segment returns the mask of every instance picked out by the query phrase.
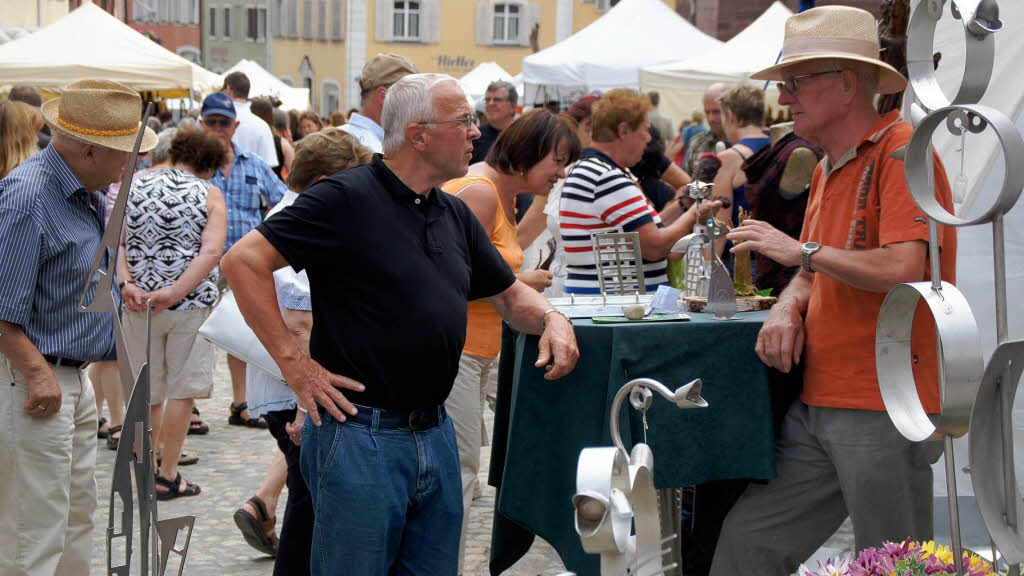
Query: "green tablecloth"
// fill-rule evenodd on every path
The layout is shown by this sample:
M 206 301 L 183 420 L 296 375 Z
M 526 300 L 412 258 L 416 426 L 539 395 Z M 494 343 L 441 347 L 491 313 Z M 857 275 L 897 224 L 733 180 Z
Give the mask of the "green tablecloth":
M 659 489 L 733 478 L 770 479 L 775 473 L 771 404 L 766 370 L 753 351 L 756 337 L 767 312 L 741 314 L 737 320 L 717 321 L 704 314 L 694 314 L 689 322 L 597 325 L 588 320 L 574 320 L 582 358 L 573 373 L 558 381 L 543 380 L 544 371 L 533 366 L 537 353 L 537 336 L 520 336 L 516 339 L 511 390 L 500 390 L 492 452 L 491 483 L 500 487 L 491 550 L 491 574 L 500 572 L 527 551 L 534 532 L 550 543 L 558 552 L 566 567 L 582 576 L 598 573 L 598 556 L 585 554 L 574 530 L 571 497 L 575 491 L 576 464 L 581 448 L 612 445 L 608 425 L 611 402 L 619 388 L 632 378 L 651 377 L 673 389 L 698 377 L 703 381 L 703 395 L 710 405 L 707 409 L 681 410 L 657 394 L 648 415 L 647 441 L 655 455 L 655 484 Z M 622 411 L 622 436 L 627 448 L 644 437 L 640 415 L 626 404 Z

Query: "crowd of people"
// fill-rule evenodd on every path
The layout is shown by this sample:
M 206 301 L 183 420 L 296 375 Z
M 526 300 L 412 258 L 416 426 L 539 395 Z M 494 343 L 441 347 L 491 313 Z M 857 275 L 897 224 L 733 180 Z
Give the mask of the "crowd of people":
M 753 78 L 774 81 L 794 121 L 773 127 L 762 89 L 746 83 L 710 85 L 699 110 L 678 128 L 658 111 L 659 95 L 622 88 L 584 95 L 559 114 L 542 107 L 520 113 L 516 87 L 497 81 L 487 88 L 482 124 L 453 77 L 422 73 L 401 54 L 377 54 L 361 70 L 359 108 L 324 119 L 311 112 L 284 112 L 269 98 L 251 98 L 248 77 L 233 72 L 194 114 L 175 121 L 165 113 L 141 126 L 139 93 L 106 79 L 74 82 L 47 103 L 30 87 L 16 87 L 0 105 L 0 344 L 6 388 L 0 402 L 6 423 L 0 434 L 0 573 L 87 574 L 91 563 L 97 437 L 116 450 L 132 383 L 120 381 L 111 313 L 78 313 L 77 304 L 133 146 L 141 133 L 143 153 L 130 189 L 117 267 L 117 295 L 128 354 L 137 370 L 149 339 L 152 441 L 156 454 L 155 496 L 163 501 L 202 493 L 179 470 L 203 457 L 183 450 L 187 435 L 210 433 L 195 404 L 213 393 L 216 350 L 198 331 L 227 292 L 278 367 L 284 380 L 228 354 L 232 398 L 229 425 L 269 429 L 274 457 L 259 488 L 233 515 L 242 538 L 275 559 L 275 574 L 460 574 L 486 431 L 483 412 L 495 397 L 502 322 L 541 337 L 536 365 L 553 381 L 572 372 L 580 353 L 571 323 L 547 297 L 600 293 L 594 233 L 637 232 L 646 292 L 668 283 L 670 248 L 712 217 L 732 231 L 714 247 L 722 256 L 754 251 L 754 284 L 779 296 L 758 337 L 756 353 L 777 374 L 801 370 L 802 392 L 782 407 L 775 480 L 763 484 L 696 487 L 702 518 L 694 573 L 789 573 L 850 515 L 859 547 L 931 534 L 931 444 L 910 444 L 895 431 L 881 404 L 873 358 L 874 326 L 884 293 L 897 283 L 926 278 L 928 226 L 905 189 L 902 162 L 891 157 L 912 132 L 896 113 L 875 110 L 874 96 L 902 91 L 906 79 L 880 60 L 872 15 L 853 8 L 825 6 L 789 18 L 781 61 Z M 927 410 L 938 410 L 933 337 L 921 330 L 915 337 L 919 389 Z M 956 235 L 944 228 L 940 243 L 944 278 L 953 281 Z M 693 180 L 714 184 L 714 198 L 697 206 L 687 193 Z M 948 207 L 950 187 L 936 157 L 936 197 Z M 289 493 L 280 531 L 274 513 L 285 485 Z

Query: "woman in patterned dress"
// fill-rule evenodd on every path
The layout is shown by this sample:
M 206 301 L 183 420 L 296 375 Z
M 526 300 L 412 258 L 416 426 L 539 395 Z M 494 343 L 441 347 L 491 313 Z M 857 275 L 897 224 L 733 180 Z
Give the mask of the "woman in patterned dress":
M 210 397 L 213 385 L 214 347 L 197 334 L 218 299 L 218 262 L 224 250 L 226 231 L 226 210 L 222 192 L 207 181 L 224 159 L 225 149 L 213 134 L 193 129 L 180 130 L 170 145 L 171 167 L 134 181 L 127 208 L 124 244 L 119 261 L 120 286 L 125 305 L 124 322 L 130 357 L 134 359 L 146 358 L 147 326 L 147 301 L 152 305 L 150 362 L 152 446 L 158 451 L 159 470 L 156 477 L 156 495 L 159 500 L 199 494 L 199 487 L 182 479 L 177 469 L 179 464 L 194 463 L 198 457 L 181 455 L 181 449 L 188 430 L 194 399 Z M 136 369 L 143 363 L 136 359 Z

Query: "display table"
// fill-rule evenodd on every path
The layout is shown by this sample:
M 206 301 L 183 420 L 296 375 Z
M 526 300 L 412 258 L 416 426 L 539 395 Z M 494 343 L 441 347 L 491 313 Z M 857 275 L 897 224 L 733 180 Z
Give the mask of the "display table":
M 557 382 L 543 379 L 544 371 L 533 366 L 537 356 L 538 336 L 513 335 L 507 325 L 503 346 L 489 484 L 499 487 L 491 552 L 491 573 L 498 574 L 526 553 L 535 533 L 555 547 L 567 569 L 583 576 L 598 574 L 598 556 L 585 554 L 574 530 L 571 497 L 575 492 L 576 462 L 583 447 L 612 446 L 608 425 L 611 402 L 620 387 L 633 378 L 652 377 L 672 389 L 700 377 L 709 408 L 682 410 L 657 395 L 648 414 L 647 442 L 653 450 L 656 488 L 670 488 L 732 478 L 769 479 L 775 475 L 774 443 L 770 392 L 765 368 L 754 352 L 756 336 L 768 312 L 742 313 L 737 320 L 718 321 L 705 314 L 693 314 L 689 322 L 640 323 L 595 325 L 589 320 L 573 320 L 581 355 L 575 371 Z M 621 415 L 620 430 L 626 447 L 644 439 L 641 415 L 625 403 Z

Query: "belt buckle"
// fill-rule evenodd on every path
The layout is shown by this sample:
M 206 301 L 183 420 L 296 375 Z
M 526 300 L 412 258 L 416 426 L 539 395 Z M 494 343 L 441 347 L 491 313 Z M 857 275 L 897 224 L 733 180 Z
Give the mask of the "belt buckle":
M 415 432 L 416 431 L 422 431 L 428 429 L 425 427 L 421 427 L 417 426 L 417 421 L 422 422 L 422 417 L 424 413 L 422 410 L 412 410 L 409 414 L 408 421 L 410 430 Z

